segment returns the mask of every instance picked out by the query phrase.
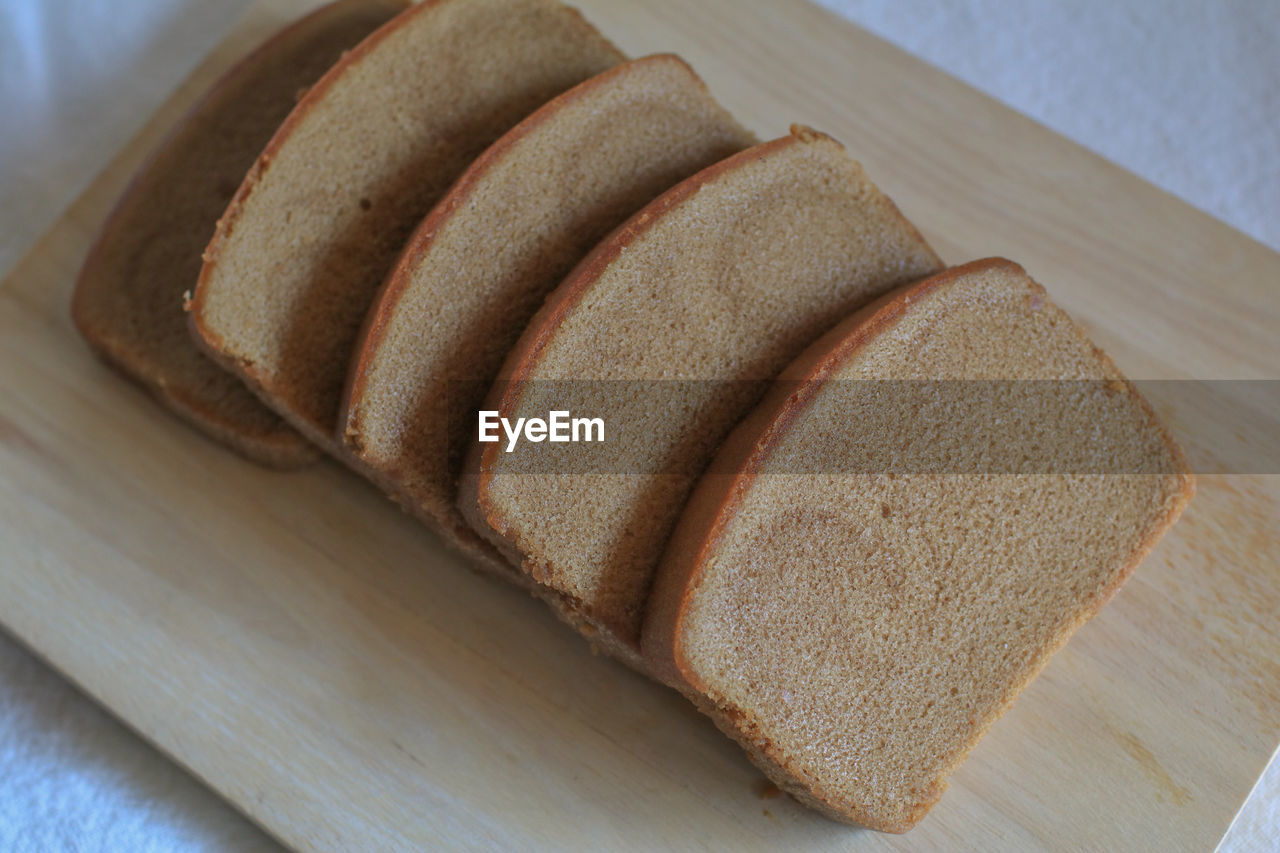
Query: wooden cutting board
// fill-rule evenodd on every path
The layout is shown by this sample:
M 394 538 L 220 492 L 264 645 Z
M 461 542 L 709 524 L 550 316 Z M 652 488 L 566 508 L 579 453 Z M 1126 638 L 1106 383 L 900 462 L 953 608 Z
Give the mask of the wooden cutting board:
M 1083 629 L 979 746 L 939 805 L 913 833 L 902 838 L 841 827 L 767 792 L 740 752 L 680 697 L 592 654 L 537 601 L 468 573 L 434 539 L 351 474 L 327 463 L 293 475 L 260 471 L 200 439 L 90 357 L 68 322 L 68 294 L 90 237 L 134 166 L 185 105 L 250 44 L 310 4 L 305 0 L 263 0 L 0 287 L 0 620 L 32 649 L 287 844 L 306 850 L 422 850 L 432 846 L 774 849 L 1208 849 L 1217 841 L 1280 737 L 1280 543 L 1280 477 L 1206 476 L 1184 519 L 1101 616 Z M 673 49 L 687 57 L 731 110 L 767 138 L 798 120 L 840 137 L 950 262 L 999 253 L 1022 262 L 1135 378 L 1273 378 L 1280 363 L 1280 256 L 935 70 L 801 0 L 748 4 L 724 0 L 580 0 L 590 18 L 632 55 Z

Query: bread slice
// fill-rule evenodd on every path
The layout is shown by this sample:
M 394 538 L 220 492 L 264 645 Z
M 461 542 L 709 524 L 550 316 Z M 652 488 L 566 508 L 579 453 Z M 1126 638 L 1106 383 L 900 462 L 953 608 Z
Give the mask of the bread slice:
M 546 296 L 594 244 L 641 206 L 685 177 L 754 143 L 754 139 L 713 99 L 698 76 L 677 56 L 656 55 L 615 66 L 559 96 L 522 121 L 478 158 L 418 228 L 369 314 L 349 379 L 341 425 L 346 446 L 373 480 L 457 544 L 481 544 L 456 509 L 456 486 L 465 450 L 476 429 L 471 420 L 450 415 L 477 409 L 509 350 Z
M 191 338 L 182 308 L 183 293 L 194 286 L 202 265 L 201 253 L 232 194 L 276 129 L 296 103 L 300 92 L 314 83 L 347 50 L 408 5 L 406 0 L 337 0 L 285 28 L 235 65 L 203 97 L 142 165 L 101 229 L 81 270 L 72 299 L 72 320 L 96 353 L 190 423 L 252 460 L 279 467 L 298 466 L 316 458 L 316 448 L 259 402 L 241 383 L 199 352 Z
M 1189 501 L 1194 487 L 1181 453 L 1136 391 L 1018 265 L 999 259 L 968 264 L 906 288 L 843 323 L 794 362 L 767 400 L 735 430 L 691 498 L 657 574 L 644 631 L 644 652 L 655 672 L 690 695 L 784 789 L 837 819 L 897 833 L 911 828 L 943 793 L 947 777 L 1055 650 L 1113 595 Z M 936 379 L 951 403 L 962 402 L 949 380 L 998 380 L 1012 411 L 1035 418 L 1006 418 L 1004 409 L 971 409 L 999 416 L 955 441 L 957 408 L 937 409 L 944 417 L 885 416 L 878 410 L 890 398 L 857 380 L 892 380 L 903 386 Z M 1100 452 L 1126 465 L 1097 473 L 1073 463 L 1046 473 L 983 473 L 992 455 L 1015 443 L 1058 445 L 1059 459 L 1088 461 Z M 869 447 L 927 448 L 935 441 L 953 446 L 952 468 L 879 472 L 858 462 Z
M 553 294 L 520 339 L 501 372 L 490 407 L 508 417 L 545 416 L 557 381 L 574 380 L 582 408 L 618 428 L 642 426 L 606 444 L 628 470 L 529 472 L 498 445 L 474 443 L 459 503 L 468 520 L 546 586 L 562 614 L 603 649 L 638 667 L 640 624 L 653 569 L 695 476 L 729 429 L 758 397 L 748 381 L 769 379 L 811 341 L 852 310 L 886 290 L 932 273 L 941 265 L 928 245 L 836 141 L 815 131 L 796 126 L 790 135 L 739 153 L 691 177 L 649 204 L 594 249 Z M 613 380 L 677 380 L 682 398 L 655 411 L 647 394 L 619 394 Z
M 307 437 L 332 452 L 341 397 L 356 338 L 372 300 L 414 227 L 473 159 L 514 124 L 552 97 L 621 61 L 624 57 L 575 11 L 552 0 L 424 0 L 366 38 L 313 87 L 284 122 L 238 190 L 207 249 L 197 288 L 189 306 L 194 332 L 205 349 L 254 388 L 266 402 Z

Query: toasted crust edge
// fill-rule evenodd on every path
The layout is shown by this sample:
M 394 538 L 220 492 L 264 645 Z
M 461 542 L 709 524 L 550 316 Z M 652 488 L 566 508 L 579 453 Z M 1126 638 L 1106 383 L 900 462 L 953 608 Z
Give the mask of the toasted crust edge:
M 1182 451 L 1131 382 L 1124 380 L 1128 393 L 1146 412 L 1180 467 L 1179 488 L 1168 496 L 1163 514 L 1149 523 L 1139 544 L 1116 573 L 1113 582 L 1077 612 L 1071 620 L 1037 652 L 1024 678 L 1004 692 L 994 714 L 976 727 L 962 748 L 934 779 L 923 797 L 907 806 L 899 820 L 873 814 L 824 790 L 819 779 L 807 779 L 789 766 L 785 755 L 761 732 L 749 713 L 714 695 L 690 667 L 681 642 L 690 594 L 700 583 L 707 560 L 740 507 L 744 495 L 770 453 L 785 436 L 791 423 L 812 403 L 825 380 L 855 351 L 895 324 L 912 303 L 961 276 L 990 269 L 1003 269 L 1025 275 L 1022 266 L 1002 258 L 988 258 L 952 268 L 887 294 L 855 312 L 812 345 L 785 370 L 781 377 L 792 382 L 775 386 L 753 413 L 734 430 L 719 452 L 712 470 L 736 473 L 704 475 L 695 488 L 656 574 L 642 633 L 642 650 L 648 671 L 689 698 L 728 735 L 741 743 L 751 759 L 773 782 L 809 806 L 838 821 L 895 833 L 905 833 L 918 823 L 946 790 L 947 780 L 996 721 L 1078 628 L 1094 616 L 1115 594 L 1178 518 L 1194 494 L 1195 484 Z M 1095 345 L 1094 352 L 1112 369 L 1116 365 Z M 1088 342 L 1082 330 L 1072 321 L 1073 330 Z M 1026 276 L 1042 293 L 1044 288 Z

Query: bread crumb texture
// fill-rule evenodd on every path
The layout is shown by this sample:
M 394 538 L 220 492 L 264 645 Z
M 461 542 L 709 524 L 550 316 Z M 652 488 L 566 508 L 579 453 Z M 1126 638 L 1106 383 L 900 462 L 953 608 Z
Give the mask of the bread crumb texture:
M 776 413 L 787 418 L 730 502 L 702 515 L 705 524 L 696 559 L 675 620 L 675 666 L 707 706 L 777 780 L 836 817 L 889 831 L 905 831 L 917 822 L 945 789 L 945 780 L 990 725 L 1063 642 L 1113 594 L 1191 496 L 1190 475 L 791 474 L 768 471 L 780 458 L 839 441 L 857 449 L 861 399 L 819 390 L 801 410 Z M 848 332 L 858 343 L 841 353 L 828 379 L 1121 379 L 1113 366 L 1019 268 L 1007 262 L 980 262 L 917 292 L 896 316 L 866 335 L 866 322 Z M 1120 381 L 1114 404 L 1103 405 L 1106 433 L 1137 443 L 1153 460 L 1153 470 L 1183 471 L 1182 457 L 1136 392 Z M 905 434 L 946 425 L 900 423 Z M 1045 419 L 1071 421 L 1072 412 L 1052 412 Z
M 471 161 L 515 123 L 554 96 L 617 63 L 624 57 L 573 10 L 551 0 L 429 0 L 404 12 L 352 51 L 309 92 L 276 134 L 219 223 L 192 306 L 194 328 L 208 348 L 251 383 L 271 406 L 315 441 L 333 449 L 339 405 L 356 337 L 372 300 L 413 229 Z
M 633 444 L 611 445 L 639 471 L 683 473 L 505 474 L 503 454 L 490 444 L 479 466 L 481 521 L 522 554 L 526 570 L 570 600 L 607 639 L 601 646 L 639 648 L 640 623 L 654 568 L 692 484 L 694 473 L 709 460 L 725 434 L 758 398 L 761 386 L 802 349 L 853 309 L 893 287 L 921 278 L 941 267 L 935 253 L 835 140 L 799 127 L 792 135 L 749 149 L 690 178 L 645 208 L 601 244 L 551 297 L 515 349 L 503 374 L 512 381 L 502 412 L 511 417 L 545 415 L 556 380 L 714 380 L 681 383 L 687 393 L 658 410 L 641 398 L 620 401 L 602 381 L 599 401 L 583 390 L 574 408 L 625 425 Z
M 475 437 L 474 410 L 479 408 L 505 357 L 547 295 L 600 239 L 655 196 L 697 171 L 752 144 L 754 140 L 713 98 L 693 71 L 674 55 L 657 55 L 625 63 L 596 76 L 549 102 L 493 144 L 466 172 L 417 230 L 371 313 L 353 370 L 344 421 L 346 445 L 391 488 L 454 535 L 471 534 L 456 506 L 456 485 L 465 451 Z

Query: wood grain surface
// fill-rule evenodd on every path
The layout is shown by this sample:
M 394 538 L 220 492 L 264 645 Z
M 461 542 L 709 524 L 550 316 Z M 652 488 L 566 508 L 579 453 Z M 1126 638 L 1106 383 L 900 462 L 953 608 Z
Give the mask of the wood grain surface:
M 681 698 L 590 652 L 537 601 L 471 574 L 433 538 L 357 478 L 329 463 L 293 475 L 262 471 L 205 442 L 91 357 L 68 321 L 69 291 L 92 234 L 141 157 L 195 96 L 240 53 L 311 4 L 303 0 L 263 0 L 0 286 L 0 620 L 13 634 L 288 845 L 304 850 L 419 850 L 431 847 L 762 849 L 1207 850 L 1217 841 L 1280 737 L 1280 543 L 1280 477 L 1204 476 L 1191 509 L 1118 597 L 1059 654 L 953 778 L 950 792 L 914 832 L 900 838 L 838 826 L 768 791 L 739 751 Z M 671 49 L 685 56 L 727 106 L 765 138 L 799 120 L 842 139 L 950 263 L 998 253 L 1021 262 L 1134 378 L 1274 378 L 1280 361 L 1280 255 L 803 0 L 747 4 L 730 0 L 580 0 L 586 14 L 632 56 Z

